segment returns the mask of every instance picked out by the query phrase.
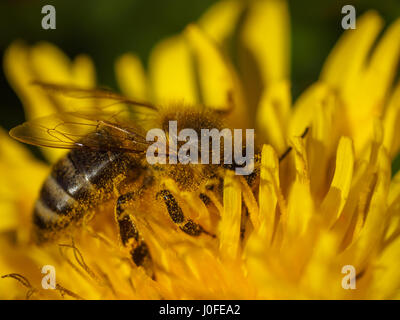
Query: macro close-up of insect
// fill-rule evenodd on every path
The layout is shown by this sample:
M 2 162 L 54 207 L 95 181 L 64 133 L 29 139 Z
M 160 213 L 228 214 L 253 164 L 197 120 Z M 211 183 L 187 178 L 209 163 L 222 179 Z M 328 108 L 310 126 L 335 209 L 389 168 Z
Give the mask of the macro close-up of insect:
M 146 158 L 146 151 L 151 143 L 146 140 L 146 128 L 160 127 L 168 130 L 169 121 L 174 120 L 183 128 L 192 128 L 200 134 L 201 129 L 222 129 L 226 112 L 200 106 L 183 106 L 179 104 L 165 107 L 158 107 L 149 103 L 131 100 L 110 91 L 82 89 L 82 88 L 37 82 L 32 84 L 40 87 L 51 95 L 64 95 L 76 99 L 91 101 L 94 105 L 87 107 L 87 112 L 68 112 L 56 114 L 32 120 L 14 128 L 9 132 L 12 137 L 25 143 L 43 147 L 72 149 L 54 165 L 50 174 L 44 182 L 35 205 L 32 219 L 33 225 L 32 239 L 39 244 L 49 241 L 59 240 L 63 236 L 70 236 L 79 224 L 87 223 L 92 215 L 89 213 L 105 202 L 111 201 L 115 207 L 114 213 L 121 243 L 127 247 L 133 261 L 138 266 L 143 266 L 151 273 L 151 256 L 145 241 L 135 224 L 134 217 L 138 204 L 146 198 L 163 202 L 170 219 L 185 233 L 194 237 L 204 234 L 211 238 L 215 238 L 215 230 L 206 230 L 200 224 L 185 216 L 179 204 L 164 182 L 168 178 L 176 190 L 193 192 L 195 197 L 201 200 L 207 209 L 217 215 L 217 205 L 222 202 L 223 178 L 225 170 L 233 171 L 236 164 L 149 164 Z M 259 182 L 260 152 L 254 156 L 256 169 L 244 179 L 251 193 L 256 192 Z M 245 231 L 247 209 L 244 206 L 241 230 L 243 235 Z M 207 152 L 211 154 L 216 151 L 211 148 L 213 141 L 209 138 Z M 111 112 L 106 110 L 120 106 L 118 111 Z M 224 144 L 216 150 L 224 150 Z

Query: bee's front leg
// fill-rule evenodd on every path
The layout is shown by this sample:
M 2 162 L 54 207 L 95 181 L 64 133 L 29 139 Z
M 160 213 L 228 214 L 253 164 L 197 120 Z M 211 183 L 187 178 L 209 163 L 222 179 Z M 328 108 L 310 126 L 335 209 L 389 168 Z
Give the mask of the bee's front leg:
M 148 247 L 138 230 L 128 211 L 138 194 L 137 192 L 128 192 L 118 198 L 115 211 L 115 216 L 119 231 L 121 241 L 124 247 L 128 248 L 133 262 L 138 266 L 144 267 L 147 273 L 153 277 L 154 276 L 153 271 L 152 261 Z

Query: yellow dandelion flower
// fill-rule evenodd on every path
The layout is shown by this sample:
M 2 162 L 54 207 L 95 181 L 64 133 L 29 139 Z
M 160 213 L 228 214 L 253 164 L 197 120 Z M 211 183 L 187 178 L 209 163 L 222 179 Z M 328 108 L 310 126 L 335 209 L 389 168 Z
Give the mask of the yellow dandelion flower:
M 400 20 L 395 21 L 377 41 L 383 23 L 377 12 L 367 12 L 357 20 L 357 29 L 346 31 L 328 57 L 318 80 L 293 103 L 290 92 L 288 4 L 280 0 L 250 1 L 223 0 L 211 7 L 198 22 L 191 24 L 180 34 L 164 40 L 154 48 L 146 71 L 136 55 L 126 53 L 116 61 L 115 69 L 120 88 L 126 98 L 152 102 L 168 113 L 178 103 L 209 106 L 218 111 L 233 110 L 225 117 L 231 128 L 255 128 L 261 148 L 256 156 L 256 169 L 250 177 L 235 175 L 232 170 L 220 170 L 215 180 L 209 174 L 200 188 L 182 188 L 188 180 L 205 179 L 200 176 L 190 177 L 187 170 L 177 170 L 157 181 L 165 193 L 142 192 L 121 217 L 114 213 L 116 198 L 111 189 L 109 196 L 114 200 L 97 207 L 90 218 L 55 241 L 39 245 L 31 242 L 32 212 L 42 184 L 51 171 L 51 167 L 33 157 L 19 144 L 0 131 L 0 216 L 0 298 L 7 299 L 341 299 L 400 299 L 400 271 L 397 264 L 400 258 L 400 173 L 391 176 L 391 163 L 400 148 L 397 126 L 400 120 L 400 83 L 394 84 L 400 53 Z M 48 43 L 40 43 L 31 47 L 15 41 L 8 49 L 4 58 L 4 70 L 9 81 L 23 103 L 27 120 L 73 110 L 89 101 L 56 94 L 31 83 L 36 81 L 89 89 L 96 87 L 93 64 L 87 56 L 80 56 L 71 61 L 56 47 Z M 46 290 L 42 285 L 44 266 L 53 266 L 56 271 L 56 290 Z M 121 221 L 130 220 L 140 232 L 140 238 L 132 236 L 124 243 Z M 129 248 L 144 243 L 152 259 L 138 263 Z M 237 66 L 230 59 L 228 42 L 236 31 L 240 51 Z M 49 162 L 54 163 L 65 156 L 65 150 L 42 148 Z M 354 270 L 355 288 L 347 289 L 346 270 Z M 173 221 L 171 211 L 181 218 Z

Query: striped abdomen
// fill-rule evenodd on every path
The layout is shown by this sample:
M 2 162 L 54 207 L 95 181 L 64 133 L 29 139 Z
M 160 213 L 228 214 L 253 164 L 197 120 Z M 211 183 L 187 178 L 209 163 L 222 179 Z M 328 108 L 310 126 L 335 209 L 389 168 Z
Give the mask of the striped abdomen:
M 77 221 L 83 217 L 87 211 L 97 206 L 102 202 L 108 199 L 114 187 L 114 179 L 118 176 L 126 172 L 129 161 L 126 155 L 122 153 L 107 151 L 94 151 L 87 149 L 75 149 L 70 152 L 63 158 L 56 163 L 42 187 L 39 198 L 35 205 L 33 216 L 33 221 L 36 231 L 37 240 L 40 242 L 47 240 L 53 237 L 55 231 L 60 230 L 68 226 L 72 221 Z

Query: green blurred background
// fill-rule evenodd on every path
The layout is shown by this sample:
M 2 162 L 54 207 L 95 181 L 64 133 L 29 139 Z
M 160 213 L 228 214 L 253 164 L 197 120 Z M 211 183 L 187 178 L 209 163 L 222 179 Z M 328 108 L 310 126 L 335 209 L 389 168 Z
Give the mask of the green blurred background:
M 0 51 L 2 56 L 7 46 L 15 39 L 22 39 L 31 44 L 41 40 L 47 40 L 57 45 L 71 57 L 81 53 L 89 54 L 95 62 L 98 83 L 116 89 L 116 82 L 114 76 L 114 61 L 120 54 L 131 51 L 137 53 L 146 65 L 151 48 L 159 41 L 166 36 L 179 32 L 190 22 L 196 20 L 216 0 L 60 0 L 56 1 L 22 0 L 0 0 Z M 290 0 L 289 5 L 291 17 L 292 75 L 292 90 L 295 97 L 317 79 L 324 60 L 342 32 L 341 23 L 342 16 L 341 9 L 346 4 L 354 4 L 358 16 L 369 9 L 377 9 L 388 25 L 400 16 L 400 0 L 361 0 L 357 1 L 343 0 Z M 22 106 L 1 72 L 0 77 L 0 126 L 9 129 L 24 120 Z M 55 5 L 57 26 L 56 30 L 42 30 L 41 25 L 41 8 L 47 4 Z M 400 168 L 400 156 L 393 163 L 394 172 Z

